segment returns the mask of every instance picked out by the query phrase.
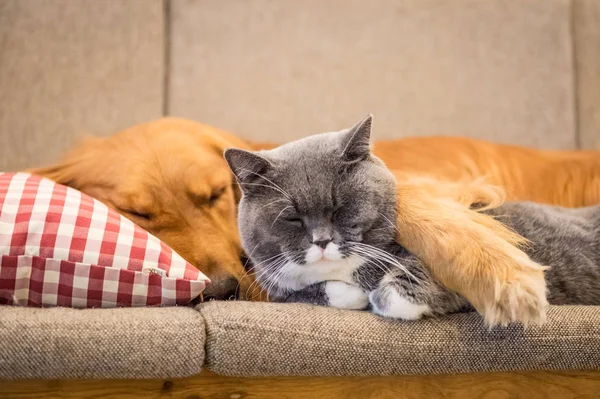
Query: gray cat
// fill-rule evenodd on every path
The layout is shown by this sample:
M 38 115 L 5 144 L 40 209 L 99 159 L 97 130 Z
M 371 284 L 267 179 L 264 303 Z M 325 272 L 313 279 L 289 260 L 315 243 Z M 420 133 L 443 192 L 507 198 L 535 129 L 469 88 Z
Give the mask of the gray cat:
M 466 300 L 443 286 L 432 277 L 423 263 L 395 241 L 396 199 L 395 179 L 382 162 L 370 152 L 371 116 L 350 129 L 311 136 L 268 151 L 252 152 L 236 149 L 227 150 L 224 155 L 240 185 L 243 195 L 239 207 L 239 225 L 243 248 L 251 259 L 257 280 L 275 301 L 302 302 L 351 309 L 371 309 L 374 313 L 388 317 L 404 319 L 417 319 L 425 315 L 436 315 L 472 309 Z M 486 212 L 496 217 L 532 242 L 525 252 L 536 262 L 550 267 L 545 273 L 550 304 L 600 304 L 600 206 L 578 209 L 568 209 L 529 203 L 508 203 Z

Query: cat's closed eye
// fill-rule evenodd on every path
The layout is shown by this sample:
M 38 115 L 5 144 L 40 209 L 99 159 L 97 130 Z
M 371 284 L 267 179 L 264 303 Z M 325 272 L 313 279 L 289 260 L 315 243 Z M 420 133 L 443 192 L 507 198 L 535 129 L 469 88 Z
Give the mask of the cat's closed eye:
M 343 214 L 344 208 L 341 204 L 340 206 L 337 206 L 334 210 L 331 217 L 332 219 L 332 221 L 337 221 L 342 219 L 343 218 Z
M 284 221 L 291 225 L 298 227 L 303 227 L 304 223 L 302 219 L 295 217 L 290 217 L 288 218 L 283 218 Z

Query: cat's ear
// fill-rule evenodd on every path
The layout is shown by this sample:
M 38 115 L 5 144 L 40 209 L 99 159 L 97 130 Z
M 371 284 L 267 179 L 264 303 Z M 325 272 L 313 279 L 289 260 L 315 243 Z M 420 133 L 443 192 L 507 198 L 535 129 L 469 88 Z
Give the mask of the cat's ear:
M 259 177 L 267 171 L 272 164 L 265 158 L 256 153 L 240 149 L 232 148 L 224 151 L 224 156 L 230 168 L 240 183 L 246 183 Z
M 370 138 L 372 122 L 372 116 L 370 113 L 368 116 L 346 132 L 343 145 L 342 157 L 345 161 L 352 162 L 362 161 L 370 157 L 371 151 L 371 147 Z

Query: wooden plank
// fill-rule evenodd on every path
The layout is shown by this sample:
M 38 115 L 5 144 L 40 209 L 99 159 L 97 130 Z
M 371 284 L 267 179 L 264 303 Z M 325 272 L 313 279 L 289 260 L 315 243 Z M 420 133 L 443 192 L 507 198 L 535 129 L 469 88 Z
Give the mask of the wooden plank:
M 223 377 L 205 370 L 199 375 L 185 379 L 165 380 L 112 380 L 0 381 L 0 397 L 10 399 L 54 398 L 61 399 L 92 399 L 117 398 L 122 399 L 155 398 L 186 399 L 247 399 L 251 398 L 270 399 L 357 399 L 361 398 L 382 399 L 433 399 L 437 398 L 456 399 L 476 398 L 481 399 L 549 399 L 600 398 L 600 372 L 521 372 L 426 376 L 344 377 L 276 377 L 254 378 Z

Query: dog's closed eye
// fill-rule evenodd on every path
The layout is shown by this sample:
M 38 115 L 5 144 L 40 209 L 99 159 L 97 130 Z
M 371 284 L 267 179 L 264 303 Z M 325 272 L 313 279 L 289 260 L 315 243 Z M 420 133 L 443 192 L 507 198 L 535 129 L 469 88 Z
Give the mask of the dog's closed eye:
M 212 192 L 210 197 L 209 198 L 209 203 L 211 206 L 215 204 L 225 193 L 226 191 L 226 187 L 222 187 Z
M 205 192 L 193 190 L 188 190 L 187 194 L 190 199 L 195 205 L 197 207 L 202 208 L 207 206 L 211 207 L 217 204 L 222 197 L 227 193 L 227 186 L 220 185 L 213 189 L 209 192 L 205 191 Z

